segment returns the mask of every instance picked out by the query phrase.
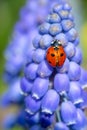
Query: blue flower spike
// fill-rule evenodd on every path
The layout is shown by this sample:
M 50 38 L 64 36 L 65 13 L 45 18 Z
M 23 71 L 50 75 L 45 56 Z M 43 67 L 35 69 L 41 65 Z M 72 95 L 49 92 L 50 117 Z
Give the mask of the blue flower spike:
M 15 27 L 14 32 L 16 33 L 16 37 L 13 37 L 12 45 L 8 48 L 7 55 L 6 60 L 7 58 L 7 63 L 5 69 L 6 74 L 5 76 L 10 82 L 11 77 L 18 77 L 25 63 L 24 71 L 24 75 L 21 80 L 21 91 L 23 95 L 24 93 L 25 98 L 23 107 L 25 103 L 25 116 L 27 125 L 29 130 L 47 130 L 45 129 L 52 130 L 80 130 L 86 126 L 86 117 L 83 110 L 87 107 L 86 97 L 86 93 L 84 87 L 87 83 L 87 72 L 80 66 L 82 62 L 82 51 L 78 48 L 79 40 L 78 34 L 75 27 L 74 19 L 72 13 L 72 8 L 67 0 L 38 0 L 36 3 L 36 0 L 27 1 L 25 7 L 21 10 L 20 15 L 20 19 L 18 23 Z M 48 56 L 47 50 L 51 47 L 53 47 L 55 54 L 51 53 L 50 57 L 54 60 L 47 61 L 47 54 Z M 65 60 L 61 66 L 57 66 L 62 63 L 64 54 L 65 54 Z M 56 63 L 55 67 L 49 64 L 51 62 Z M 11 54 L 9 53 L 9 49 L 12 49 Z M 64 49 L 64 53 L 60 52 Z M 41 25 L 37 28 L 37 25 Z M 57 51 L 57 56 L 55 55 Z M 59 49 L 62 48 L 62 50 Z
M 56 0 L 51 0 L 53 1 L 47 0 L 36 0 L 38 1 L 32 0 L 27 0 L 26 4 L 22 8 L 19 13 L 19 19 L 18 21 L 14 27 L 12 37 L 10 41 L 10 43 L 7 48 L 4 55 L 6 60 L 5 70 L 4 77 L 5 82 L 9 84 L 10 83 L 21 74 L 19 73 L 22 72 L 22 69 L 25 63 L 25 60 L 27 56 L 27 52 L 30 52 L 31 48 L 35 49 L 33 48 L 35 47 L 36 48 L 41 49 L 37 47 L 39 47 L 41 44 L 42 48 L 44 47 L 48 47 L 50 42 L 45 42 L 49 40 L 44 40 L 48 38 L 44 38 L 43 36 L 43 41 L 42 39 L 40 44 L 39 41 L 41 38 L 42 34 L 46 34 L 48 35 L 50 24 L 46 22 L 44 24 L 43 22 L 45 19 L 47 15 L 50 8 L 47 7 L 53 7 L 54 3 L 58 1 Z M 39 30 L 41 34 L 38 34 L 38 36 L 33 40 L 33 38 L 37 35 L 37 26 L 40 25 Z M 42 58 L 39 60 L 38 55 L 36 58 L 36 62 L 40 62 L 42 59 L 43 61 L 43 55 Z M 51 36 L 47 36 L 50 41 L 52 40 Z M 33 42 L 34 47 L 33 47 L 32 44 L 32 39 L 33 41 Z M 44 52 L 42 52 L 39 54 L 42 54 L 43 53 L 44 56 L 44 54 Z M 45 45 L 43 44 L 46 43 Z M 29 54 L 30 56 L 30 53 Z M 34 59 L 35 61 L 35 58 Z
M 86 72 L 82 70 L 80 66 L 82 62 L 82 53 L 80 49 L 78 47 L 79 41 L 78 34 L 75 28 L 74 20 L 71 11 L 71 7 L 68 3 L 67 1 L 63 0 L 55 4 L 46 18 L 45 22 L 39 26 L 38 34 L 33 41 L 33 44 L 35 48 L 33 53 L 31 56 L 32 62 L 27 65 L 26 66 L 25 76 L 30 83 L 30 79 L 31 80 L 33 84 L 32 86 L 29 94 L 25 101 L 26 107 L 26 111 L 28 114 L 28 116 L 33 116 L 37 113 L 39 112 L 39 125 L 43 128 L 47 128 L 53 126 L 54 126 L 53 130 L 69 130 L 75 128 L 76 130 L 77 124 L 78 126 L 81 121 L 81 125 L 79 127 L 79 128 L 85 125 L 80 117 L 80 115 L 83 115 L 82 110 L 83 106 L 87 106 L 84 104 L 85 98 L 85 97 L 83 93 L 83 88 L 81 83 L 86 82 L 86 80 L 85 76 Z M 48 48 L 53 47 L 56 51 L 58 46 L 62 46 L 66 56 L 66 58 L 64 62 L 61 66 L 56 65 L 55 67 L 49 64 L 47 60 Z M 55 62 L 55 54 L 53 55 L 51 51 L 51 56 L 54 57 L 52 63 Z M 56 62 L 60 62 L 63 60 L 59 61 L 60 60 L 56 58 Z M 58 52 L 58 56 L 59 56 L 61 52 L 59 50 Z M 81 117 L 85 120 L 85 115 Z M 36 127 L 37 128 L 38 126 L 33 126 L 32 128 Z M 55 43 L 57 39 L 58 43 Z M 79 116 L 78 118 L 78 113 L 80 113 Z

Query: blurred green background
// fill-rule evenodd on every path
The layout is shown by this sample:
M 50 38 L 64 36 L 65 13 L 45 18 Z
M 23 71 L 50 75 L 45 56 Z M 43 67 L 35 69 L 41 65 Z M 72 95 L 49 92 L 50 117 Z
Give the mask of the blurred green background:
M 5 85 L 2 80 L 2 76 L 4 65 L 4 61 L 5 63 L 3 55 L 5 49 L 9 42 L 13 28 L 16 21 L 18 20 L 19 16 L 19 12 L 20 8 L 24 5 L 25 1 L 26 0 L 14 0 L 16 1 L 12 0 L 0 0 L 0 93 L 1 93 L 7 88 L 3 86 L 5 86 Z
M 5 63 L 3 55 L 4 50 L 9 42 L 13 28 L 15 24 L 15 23 L 19 18 L 19 12 L 20 8 L 24 5 L 25 1 L 26 0 L 0 0 L 0 94 L 5 91 L 7 87 L 6 86 L 3 82 L 2 77 L 3 70 L 4 66 L 4 61 Z M 83 62 L 82 66 L 86 69 L 87 69 L 87 1 L 85 0 L 71 0 L 70 2 L 73 8 L 73 13 L 75 17 L 75 19 L 76 27 L 79 33 L 81 42 L 80 43 L 81 49 L 82 47 L 83 55 Z M 16 129 L 18 130 L 18 128 Z

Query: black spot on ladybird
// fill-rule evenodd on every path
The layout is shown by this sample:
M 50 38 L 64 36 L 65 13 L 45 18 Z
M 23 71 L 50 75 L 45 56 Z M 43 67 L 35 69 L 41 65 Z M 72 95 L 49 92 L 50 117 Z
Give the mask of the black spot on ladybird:
M 51 63 L 51 61 L 48 62 Z
M 54 57 L 56 55 L 52 53 L 51 56 Z
M 61 58 L 64 54 L 62 53 L 60 54 Z

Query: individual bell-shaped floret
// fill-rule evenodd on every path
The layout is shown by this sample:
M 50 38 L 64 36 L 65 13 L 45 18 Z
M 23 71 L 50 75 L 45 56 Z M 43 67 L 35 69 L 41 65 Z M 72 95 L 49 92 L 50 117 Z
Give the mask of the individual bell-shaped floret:
M 74 24 L 72 20 L 62 20 L 61 24 L 62 24 L 63 31 L 67 32 L 68 31 L 74 27 Z
M 39 34 L 37 35 L 36 36 L 33 40 L 33 42 L 32 40 L 33 45 L 36 49 L 39 48 L 39 44 L 41 37 L 41 35 Z
M 66 35 L 63 33 L 58 33 L 60 34 L 56 35 L 55 39 L 60 40 L 63 47 L 65 47 L 68 43 L 68 41 Z
M 81 73 L 81 68 L 78 64 L 74 62 L 70 62 L 68 73 L 69 79 L 72 81 L 78 81 L 80 79 Z
M 77 115 L 77 110 L 73 103 L 69 101 L 66 101 L 61 104 L 60 113 L 62 120 L 62 121 L 68 125 L 72 125 L 76 123 Z
M 67 32 L 66 35 L 69 42 L 73 42 L 77 39 L 78 35 L 77 31 L 73 28 Z
M 81 69 L 81 74 L 79 82 L 81 83 L 83 89 L 87 87 L 87 71 L 82 68 Z
M 51 24 L 49 30 L 50 35 L 55 36 L 61 32 L 62 32 L 62 27 L 60 23 L 54 23 L 56 24 Z
M 27 66 L 25 66 L 25 71 L 24 69 L 25 77 L 29 80 L 34 80 L 37 76 L 37 74 L 38 64 L 34 63 L 32 63 Z
M 68 126 L 65 126 L 67 125 L 62 122 L 59 122 L 55 124 L 54 129 L 55 130 L 69 130 Z
M 40 123 L 40 112 L 35 113 L 35 114 L 30 116 L 26 111 L 26 117 L 25 118 L 27 123 L 31 125 L 37 124 Z
M 30 93 L 32 89 L 33 83 L 31 80 L 27 80 L 24 76 L 21 80 L 21 94 L 22 92 L 25 96 L 26 95 Z
M 56 74 L 55 78 L 54 79 L 54 88 L 57 92 L 61 94 L 61 93 L 69 91 L 70 82 L 68 77 L 67 74 Z
M 39 27 L 39 33 L 43 35 L 44 34 L 48 34 L 49 29 L 50 25 L 50 24 L 46 22 L 46 23 L 41 24 Z
M 46 51 L 42 49 L 36 49 L 33 54 L 32 57 L 32 58 L 35 63 L 39 63 L 43 61 L 45 58 Z
M 33 84 L 32 93 L 32 97 L 36 99 L 37 100 L 44 96 L 44 95 L 47 91 L 49 86 L 49 79 L 39 78 L 40 77 L 36 78 L 36 79 Z
M 81 130 L 86 128 L 87 126 L 87 120 L 86 116 L 82 110 L 81 109 L 77 109 L 77 117 L 76 124 L 75 124 L 71 127 L 75 130 L 79 130 L 77 129 Z
M 42 78 L 48 77 L 52 74 L 53 70 L 53 68 L 48 64 L 46 60 L 43 60 L 39 65 L 37 70 L 37 74 Z
M 25 111 L 31 115 L 33 115 L 38 111 L 39 111 L 41 103 L 41 101 L 40 100 L 36 100 L 33 98 L 32 98 L 31 94 L 29 97 L 28 95 L 25 99 L 25 103 L 26 107 Z
M 83 101 L 80 105 L 80 107 L 84 110 L 86 107 L 87 109 L 87 91 L 83 90 L 82 93 L 82 97 Z
M 75 55 L 72 57 L 71 56 L 71 61 L 73 61 L 77 63 L 77 64 L 81 64 L 82 62 L 82 58 L 83 60 L 81 49 L 76 47 Z
M 82 95 L 82 90 L 81 86 L 79 82 L 70 82 L 70 86 L 68 94 L 69 100 L 73 102 L 74 104 L 78 104 L 83 102 Z
M 53 14 L 49 14 L 47 18 L 47 22 L 52 23 L 50 24 L 55 23 L 59 23 L 61 21 L 60 16 L 56 13 L 51 13 Z
M 49 91 L 48 89 L 48 91 L 42 100 L 41 109 L 42 113 L 46 113 L 47 114 L 52 115 L 53 113 L 57 108 L 59 104 L 60 99 L 59 96 L 55 90 L 50 89 Z
M 67 57 L 68 59 L 69 57 L 69 59 L 75 55 L 76 49 L 74 45 L 74 43 L 73 45 L 70 41 L 68 44 L 64 49 L 66 53 Z
M 47 49 L 51 44 L 52 38 L 49 34 L 46 34 L 42 36 L 39 42 L 41 48 L 43 49 Z
M 54 114 L 52 115 L 47 114 L 43 113 L 42 113 L 40 118 L 40 122 L 43 128 L 44 127 L 45 128 L 49 126 L 54 122 L 54 117 L 55 119 Z

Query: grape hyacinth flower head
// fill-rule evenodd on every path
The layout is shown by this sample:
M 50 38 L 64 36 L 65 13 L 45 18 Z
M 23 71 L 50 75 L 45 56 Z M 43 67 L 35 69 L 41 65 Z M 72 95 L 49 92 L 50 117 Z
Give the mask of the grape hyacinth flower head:
M 21 88 L 24 93 L 27 92 L 27 96 L 25 100 L 25 109 L 27 114 L 28 112 L 28 118 L 33 117 L 39 113 L 39 125 L 41 125 L 41 128 L 47 128 L 53 124 L 55 130 L 69 130 L 71 127 L 76 129 L 76 127 L 81 121 L 81 128 L 83 124 L 83 123 L 80 117 L 78 120 L 78 106 L 80 111 L 81 109 L 80 116 L 82 113 L 82 105 L 87 106 L 83 104 L 84 100 L 83 94 L 83 90 L 81 82 L 86 82 L 86 78 L 81 74 L 85 75 L 82 70 L 80 66 L 82 62 L 82 55 L 81 51 L 78 47 L 79 41 L 78 34 L 75 28 L 74 20 L 72 15 L 71 8 L 67 1 L 63 0 L 54 5 L 50 12 L 46 18 L 45 22 L 39 26 L 38 31 L 38 35 L 33 39 L 32 43 L 35 49 L 31 51 L 28 53 L 29 57 L 28 59 L 27 57 L 27 63 L 25 67 L 24 75 L 27 82 L 25 84 L 21 82 Z M 32 127 L 32 129 L 36 128 L 40 129 L 38 128 L 40 127 L 36 126 L 37 123 L 34 124 L 36 125 Z M 85 115 L 81 117 L 86 119 Z M 55 120 L 56 124 L 52 121 Z M 47 50 L 50 49 L 50 51 Z M 25 91 L 28 90 L 30 91 Z
M 53 1 L 47 0 L 27 0 L 27 1 L 24 7 L 23 6 L 19 13 L 19 19 L 15 26 L 13 30 L 13 34 L 10 43 L 7 48 L 5 52 L 5 57 L 6 61 L 4 77 L 5 82 L 9 83 L 15 78 L 19 76 L 22 71 L 22 69 L 24 65 L 27 55 L 27 52 L 35 48 L 32 46 L 32 42 L 31 42 L 33 39 L 37 34 L 37 26 L 41 24 L 44 20 L 47 15 L 50 8 L 47 7 L 53 7 L 54 3 L 58 0 L 51 0 Z M 39 53 L 40 50 L 39 50 L 35 52 L 33 58 L 36 62 L 41 62 L 39 61 L 43 60 L 44 56 L 40 57 L 42 58 L 40 59 L 37 57 L 41 55 L 44 55 L 44 51 L 41 51 L 40 54 Z M 48 35 L 48 30 L 50 26 L 50 24 L 48 23 L 44 23 L 43 26 L 40 27 L 40 33 L 45 34 L 43 33 L 47 33 Z M 38 35 L 37 40 L 37 42 L 35 39 L 34 45 L 38 47 Z M 36 54 L 38 53 L 38 56 Z M 34 58 L 35 54 L 36 56 Z M 42 42 L 43 44 L 43 39 Z

